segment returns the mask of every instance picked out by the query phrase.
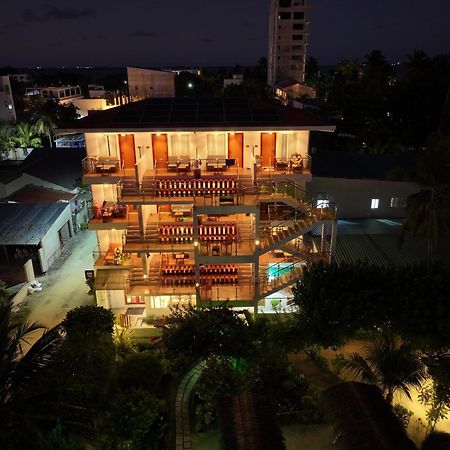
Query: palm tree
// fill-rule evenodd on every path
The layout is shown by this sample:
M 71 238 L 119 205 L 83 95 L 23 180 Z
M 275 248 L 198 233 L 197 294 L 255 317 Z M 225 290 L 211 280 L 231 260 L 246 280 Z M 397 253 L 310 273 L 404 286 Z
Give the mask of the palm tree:
M 9 153 L 15 146 L 15 131 L 13 127 L 6 123 L 0 124 L 0 155 Z
M 52 133 L 55 128 L 56 128 L 56 124 L 53 118 L 49 115 L 46 115 L 42 114 L 36 123 L 35 128 L 37 133 L 46 135 L 49 141 L 50 147 L 53 147 Z
M 445 233 L 450 224 L 450 139 L 446 137 L 437 137 L 429 141 L 426 151 L 419 158 L 419 163 L 414 178 L 420 187 L 420 191 L 409 196 L 407 200 L 406 215 L 400 242 L 402 245 L 406 233 L 410 232 L 414 237 L 423 241 L 427 248 L 427 266 L 431 267 L 434 252 L 439 240 Z
M 38 147 L 42 144 L 40 138 L 36 136 L 36 130 L 34 126 L 25 122 L 23 122 L 16 125 L 16 135 L 15 139 L 18 145 L 22 148 L 33 148 Z
M 43 328 L 38 324 L 19 324 L 13 320 L 11 302 L 4 299 L 0 304 L 0 418 L 0 448 L 16 449 L 23 448 L 46 448 L 47 444 L 42 431 L 42 425 L 46 419 L 45 409 L 42 405 L 43 393 L 38 390 L 36 381 L 59 347 L 61 340 L 61 335 L 58 328 L 54 328 L 45 332 L 42 337 L 33 344 L 24 355 L 22 344 L 27 343 L 31 333 Z
M 389 404 L 392 404 L 394 393 L 398 390 L 403 391 L 410 399 L 410 387 L 420 388 L 425 378 L 426 374 L 425 369 L 417 354 L 409 344 L 404 342 L 398 342 L 391 333 L 387 331 L 383 331 L 379 337 L 371 346 L 366 349 L 364 357 L 357 353 L 352 353 L 347 359 L 344 368 L 351 372 L 364 383 L 377 385 L 382 389 Z

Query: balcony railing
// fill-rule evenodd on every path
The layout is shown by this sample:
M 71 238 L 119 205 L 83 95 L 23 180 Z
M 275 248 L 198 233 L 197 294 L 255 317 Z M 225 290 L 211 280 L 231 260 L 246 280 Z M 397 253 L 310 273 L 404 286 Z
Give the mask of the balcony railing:
M 108 202 L 104 201 L 101 207 L 97 205 L 92 206 L 91 211 L 91 218 L 90 222 L 93 223 L 121 222 L 127 223 L 129 221 L 129 217 L 128 206 L 115 203 L 116 202 Z
M 105 157 L 100 157 L 88 156 L 82 160 L 83 175 L 90 174 L 96 174 L 105 176 L 110 175 L 119 174 L 123 169 L 123 162 L 117 158 Z

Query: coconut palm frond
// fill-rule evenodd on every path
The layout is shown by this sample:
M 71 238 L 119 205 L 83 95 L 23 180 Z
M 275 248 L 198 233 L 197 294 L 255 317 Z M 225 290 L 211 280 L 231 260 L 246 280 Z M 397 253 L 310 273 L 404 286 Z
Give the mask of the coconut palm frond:
M 368 363 L 365 358 L 357 353 L 352 353 L 345 361 L 344 368 L 355 375 L 355 377 L 359 379 L 363 382 L 369 384 L 377 384 L 378 380 L 376 375 Z

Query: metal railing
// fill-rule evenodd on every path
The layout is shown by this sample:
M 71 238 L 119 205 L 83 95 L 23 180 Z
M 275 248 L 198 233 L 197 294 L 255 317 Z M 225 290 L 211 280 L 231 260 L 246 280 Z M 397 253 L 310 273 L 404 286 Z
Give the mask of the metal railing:
M 94 173 L 101 175 L 105 175 L 117 173 L 121 172 L 123 169 L 123 162 L 119 159 L 111 157 L 102 157 L 88 156 L 82 160 L 82 164 L 83 174 Z

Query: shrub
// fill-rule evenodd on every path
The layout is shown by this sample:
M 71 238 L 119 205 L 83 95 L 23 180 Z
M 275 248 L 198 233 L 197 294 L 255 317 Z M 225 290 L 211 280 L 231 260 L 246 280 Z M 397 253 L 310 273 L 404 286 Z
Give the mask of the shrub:
M 81 306 L 69 311 L 62 323 L 62 326 L 68 334 L 79 334 L 84 336 L 88 334 L 101 334 L 103 333 L 111 335 L 113 331 L 114 323 L 114 316 L 112 312 L 104 308 L 93 305 L 89 305 L 85 306 Z
M 406 429 L 409 425 L 410 419 L 413 414 L 413 412 L 411 411 L 399 404 L 395 404 L 393 407 L 393 411 L 394 413 L 401 422 L 404 428 Z
M 123 361 L 118 370 L 118 382 L 121 388 L 125 389 L 136 388 L 144 389 L 150 392 L 155 392 L 161 382 L 164 372 L 161 362 L 155 355 L 147 352 L 137 353 L 128 355 Z
M 450 450 L 450 434 L 442 432 L 432 432 L 426 437 L 421 446 L 421 450 Z

